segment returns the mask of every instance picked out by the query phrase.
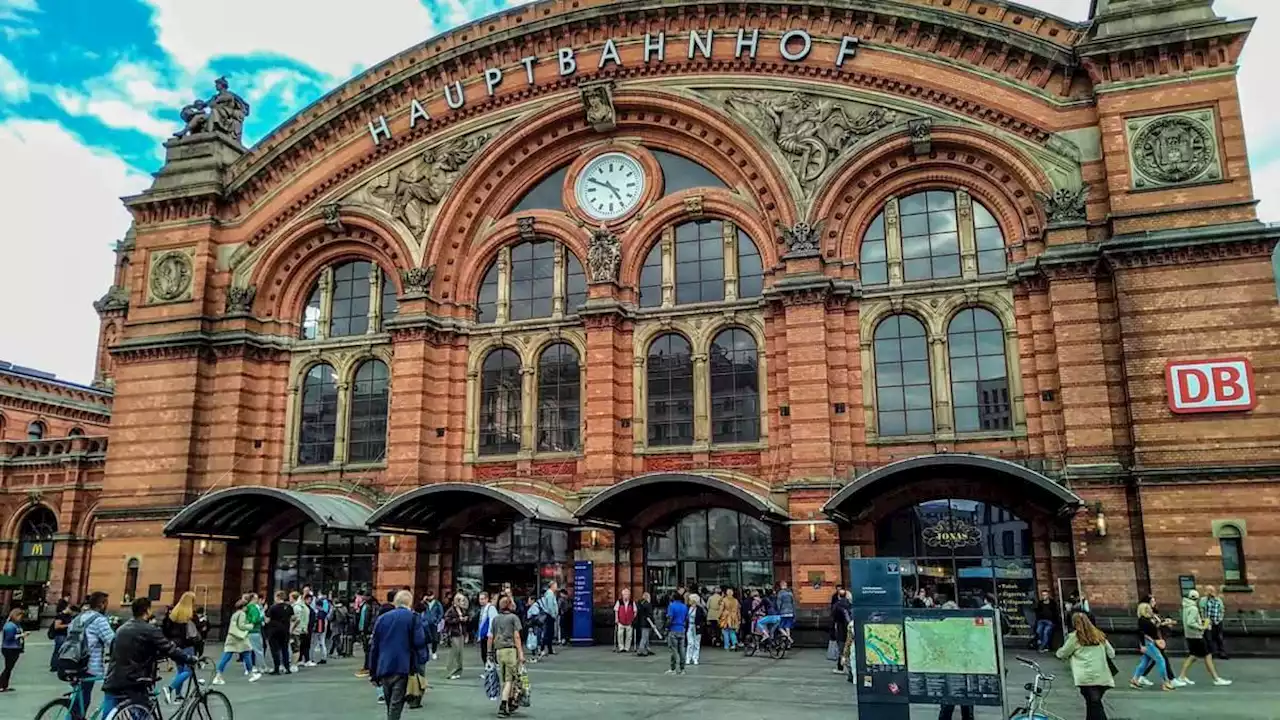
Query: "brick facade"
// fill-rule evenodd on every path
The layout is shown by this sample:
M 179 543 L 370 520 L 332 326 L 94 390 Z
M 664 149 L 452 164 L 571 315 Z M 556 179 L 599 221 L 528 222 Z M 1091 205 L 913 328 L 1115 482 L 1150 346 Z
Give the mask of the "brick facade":
M 268 578 L 269 538 L 236 543 L 162 537 L 163 522 L 210 490 L 259 486 L 363 496 L 371 509 L 413 488 L 439 482 L 472 482 L 550 500 L 572 514 L 604 489 L 650 473 L 698 474 L 750 494 L 789 517 L 774 534 L 774 579 L 790 579 L 805 606 L 822 606 L 842 576 L 842 549 L 874 555 L 878 520 L 908 504 L 954 496 L 999 503 L 1028 521 L 1039 586 L 1078 577 L 1097 607 L 1125 611 L 1143 592 L 1176 593 L 1179 574 L 1223 584 L 1217 527 L 1237 521 L 1248 568 L 1229 604 L 1258 612 L 1280 605 L 1280 548 L 1272 516 L 1280 480 L 1276 280 L 1270 259 L 1278 234 L 1256 221 L 1233 69 L 1250 23 L 1208 20 L 1195 41 L 1168 36 L 1170 19 L 1153 10 L 1123 42 L 1108 35 L 1108 2 L 1089 26 L 986 0 L 946 3 L 912 0 L 914 16 L 761 3 L 679 10 L 648 3 L 552 0 L 503 12 L 404 52 L 330 94 L 250 149 L 214 134 L 172 141 L 155 189 L 126 200 L 136 224 L 120 248 L 114 289 L 103 301 L 99 377 L 116 389 L 89 582 L 119 597 L 122 562 L 142 560 L 141 586 L 205 589 L 212 605 Z M 657 178 L 660 151 L 693 160 L 721 182 L 664 193 L 648 188 L 639 208 L 605 225 L 601 242 L 573 193 L 574 171 L 603 148 L 630 153 Z M 1001 323 L 1008 397 L 1001 426 L 976 433 L 957 424 L 950 320 L 967 308 L 983 308 Z M 752 443 L 713 443 L 716 408 L 710 408 L 707 347 L 724 327 L 742 328 L 757 340 L 761 433 Z M 906 435 L 884 428 L 878 397 L 889 377 L 873 335 L 886 317 L 916 317 L 926 334 L 929 431 Z M 1167 361 L 1241 356 L 1252 361 L 1259 404 L 1247 413 L 1172 414 L 1163 378 Z M 1007 477 L 937 475 L 884 483 L 855 507 L 829 507 L 839 489 L 894 460 L 961 453 L 1012 462 L 1072 491 L 1082 504 L 1055 502 Z M 668 331 L 689 339 L 694 367 L 690 443 L 660 447 L 649 433 L 648 343 Z M 509 279 L 511 248 L 531 239 L 557 242 L 554 311 L 545 319 L 507 321 L 508 286 L 495 290 L 500 322 L 476 321 L 488 270 Z M 553 342 L 569 343 L 581 360 L 580 450 L 539 449 L 538 354 Z M 956 274 L 915 281 L 898 219 L 915 193 L 934 190 L 954 199 Z M 320 327 L 332 327 L 334 268 L 355 259 L 381 267 L 398 301 L 394 316 L 370 297 L 367 334 L 302 339 L 314 287 Z M 518 450 L 495 456 L 480 451 L 486 352 L 509 347 L 522 359 Z M 701 219 L 723 223 L 723 302 L 681 304 L 672 226 Z M 376 586 L 448 587 L 454 582 L 451 538 L 381 537 Z M 380 357 L 390 368 L 386 453 L 375 463 L 346 462 L 356 369 Z M 335 462 L 298 462 L 308 372 L 320 362 L 335 368 Z M 619 566 L 612 531 L 573 532 L 575 556 L 596 561 L 598 603 L 643 580 L 646 566 L 637 546 Z M 667 521 L 655 508 L 725 505 L 725 490 L 681 500 L 637 497 L 630 520 Z M 766 277 L 760 297 L 739 296 L 742 236 L 755 245 Z M 566 167 L 565 198 L 554 207 L 513 210 L 533 187 Z M 998 225 L 1008 271 L 984 271 L 978 211 Z M 887 283 L 869 281 L 862 247 L 874 227 L 884 227 Z M 642 269 L 655 243 L 660 248 L 661 306 L 645 305 Z M 571 309 L 564 297 L 570 255 L 587 270 L 586 303 Z M 591 255 L 611 236 L 618 241 L 618 269 Z M 807 30 L 812 50 L 794 61 L 803 38 L 779 46 L 783 32 Z M 601 110 L 585 101 L 595 80 L 611 81 Z M 755 54 L 743 49 L 737 28 L 761 29 Z M 576 70 L 565 73 L 557 49 L 573 48 Z M 502 81 L 487 87 L 485 68 L 501 68 Z M 163 262 L 190 275 L 158 275 Z M 1007 43 L 979 30 L 996 24 Z

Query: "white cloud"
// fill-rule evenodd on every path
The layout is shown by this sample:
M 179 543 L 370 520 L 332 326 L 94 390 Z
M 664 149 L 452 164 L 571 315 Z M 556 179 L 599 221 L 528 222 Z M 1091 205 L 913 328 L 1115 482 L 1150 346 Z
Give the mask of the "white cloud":
M 190 0 L 146 0 L 156 10 L 153 21 L 160 45 L 184 68 L 193 73 L 215 65 L 218 57 L 274 54 L 290 58 L 336 79 L 343 79 L 435 34 L 431 16 L 420 0 L 378 0 L 357 5 L 317 0 L 223 0 L 219 2 L 194 2 Z
M 5 56 L 0 55 L 0 98 L 14 103 L 25 102 L 29 95 L 29 82 Z
M 4 260 L 4 281 L 0 283 L 0 306 L 9 309 L 0 315 L 0 359 L 57 373 L 60 377 L 79 382 L 91 382 L 99 323 L 91 305 L 111 283 L 114 256 L 109 245 L 125 233 L 131 219 L 118 197 L 139 192 L 150 184 L 150 177 L 129 167 L 122 159 L 89 147 L 58 124 L 23 120 L 0 122 L 0 157 L 4 157 L 2 185 L 6 188 L 5 228 L 0 233 L 0 247 Z
M 156 138 L 161 138 L 171 132 L 178 124 L 174 122 L 165 122 L 137 106 L 118 98 L 97 96 L 93 94 L 84 94 L 60 88 L 53 92 L 53 98 L 62 109 L 70 115 L 82 117 L 92 117 L 108 127 L 115 129 L 134 130 Z

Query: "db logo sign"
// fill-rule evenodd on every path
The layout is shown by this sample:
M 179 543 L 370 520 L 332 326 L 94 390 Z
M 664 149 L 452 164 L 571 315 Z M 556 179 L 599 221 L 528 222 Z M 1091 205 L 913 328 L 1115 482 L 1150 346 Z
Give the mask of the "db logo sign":
M 1240 412 L 1253 409 L 1257 403 L 1251 365 L 1247 359 L 1241 358 L 1180 362 L 1170 362 L 1166 368 L 1166 378 L 1171 412 L 1178 413 Z

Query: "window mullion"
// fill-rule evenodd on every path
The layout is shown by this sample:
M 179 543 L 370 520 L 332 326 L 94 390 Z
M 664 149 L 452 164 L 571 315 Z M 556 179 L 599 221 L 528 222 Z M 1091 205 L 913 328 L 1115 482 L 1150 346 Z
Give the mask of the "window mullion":
M 953 421 L 951 395 L 947 338 L 943 336 L 928 337 L 932 394 L 934 402 L 935 434 L 949 434 L 953 432 Z
M 976 280 L 978 276 L 976 241 L 975 235 L 973 210 L 971 196 L 963 190 L 957 190 L 956 195 L 957 225 L 961 258 L 962 277 L 966 280 Z
M 351 383 L 344 381 L 337 383 L 337 416 L 334 437 L 333 463 L 339 465 L 346 462 L 348 455 L 347 441 L 349 436 L 348 425 L 350 418 L 351 402 Z
M 722 223 L 724 247 L 723 253 L 724 267 L 724 297 L 726 301 L 732 301 L 738 299 L 739 283 L 739 275 L 737 237 L 737 228 L 734 223 L 726 221 Z
M 319 281 L 321 291 L 320 308 L 321 312 L 316 331 L 316 339 L 326 339 L 330 333 L 330 324 L 332 316 L 332 302 L 334 291 L 334 274 L 332 266 L 326 268 L 322 271 Z
M 565 313 L 567 280 L 566 276 L 567 264 L 565 256 L 566 250 L 562 244 L 556 242 L 553 256 L 554 260 L 553 281 L 552 316 L 556 318 L 562 317 Z
M 381 280 L 382 274 L 380 266 L 371 262 L 369 266 L 368 277 L 370 292 L 369 303 L 367 314 L 367 323 L 366 334 L 373 334 L 380 331 L 380 325 L 378 321 L 381 311 Z
M 505 323 L 509 320 L 510 291 L 509 287 L 511 256 L 510 247 L 504 247 L 499 252 L 497 261 L 498 265 L 498 280 L 496 310 L 496 323 L 501 324 Z
M 694 416 L 693 441 L 696 448 L 708 447 L 710 443 L 710 420 L 709 416 L 710 400 L 709 396 L 710 390 L 708 353 L 694 353 L 692 357 L 694 404 Z
M 668 227 L 663 230 L 661 241 L 662 291 L 662 308 L 673 308 L 675 304 L 675 284 L 676 280 L 674 247 L 675 243 L 675 227 Z
M 886 202 L 884 209 L 886 254 L 888 269 L 888 282 L 890 286 L 899 286 L 903 284 L 903 260 L 902 239 L 899 218 L 899 206 L 896 198 L 892 198 Z
M 537 367 L 526 364 L 521 370 L 521 422 L 520 454 L 530 454 L 534 452 L 536 445 L 534 436 L 537 429 L 536 419 L 537 401 Z

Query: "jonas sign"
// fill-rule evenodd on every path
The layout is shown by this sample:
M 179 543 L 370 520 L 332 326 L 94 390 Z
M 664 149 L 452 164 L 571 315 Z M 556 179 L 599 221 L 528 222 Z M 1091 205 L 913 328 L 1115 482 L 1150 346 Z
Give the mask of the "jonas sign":
M 1257 403 L 1256 391 L 1250 361 L 1245 358 L 1226 358 L 1210 360 L 1169 362 L 1166 368 L 1166 381 L 1170 411 L 1177 414 L 1241 412 L 1253 409 Z

